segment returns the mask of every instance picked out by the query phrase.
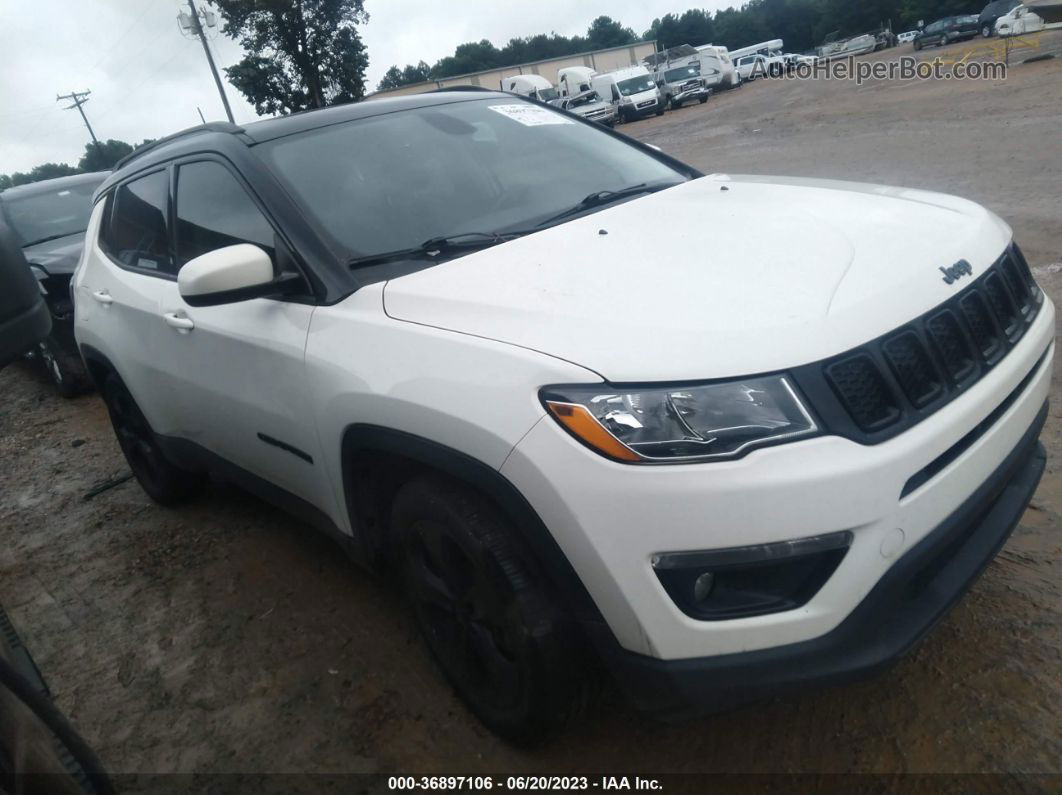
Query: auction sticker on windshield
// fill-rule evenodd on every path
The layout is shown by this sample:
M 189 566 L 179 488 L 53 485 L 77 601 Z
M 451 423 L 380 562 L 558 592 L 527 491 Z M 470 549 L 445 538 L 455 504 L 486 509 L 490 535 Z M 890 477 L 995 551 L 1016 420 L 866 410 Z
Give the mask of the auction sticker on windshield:
M 573 124 L 573 121 L 557 113 L 547 109 L 528 104 L 489 105 L 490 109 L 510 118 L 526 126 L 534 126 L 558 124 Z

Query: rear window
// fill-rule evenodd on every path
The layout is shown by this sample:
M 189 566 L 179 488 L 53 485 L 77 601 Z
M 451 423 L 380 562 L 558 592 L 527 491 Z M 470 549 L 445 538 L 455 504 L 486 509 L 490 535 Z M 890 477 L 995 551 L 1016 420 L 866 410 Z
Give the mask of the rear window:
M 100 242 L 103 249 L 113 258 L 125 266 L 172 275 L 176 273 L 172 255 L 167 221 L 168 195 L 168 177 L 166 171 L 159 171 L 118 186 L 108 199 L 109 221 L 102 229 Z

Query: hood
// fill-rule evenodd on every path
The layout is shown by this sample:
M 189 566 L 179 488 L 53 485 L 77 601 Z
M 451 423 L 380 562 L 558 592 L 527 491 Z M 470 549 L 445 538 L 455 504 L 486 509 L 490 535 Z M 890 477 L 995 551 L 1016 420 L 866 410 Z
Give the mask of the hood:
M 51 275 L 65 275 L 72 274 L 78 262 L 83 247 L 85 232 L 82 231 L 69 235 L 22 248 L 28 264 L 37 265 Z
M 393 318 L 484 337 L 539 351 L 582 365 L 615 382 L 711 379 L 783 370 L 843 352 L 895 328 L 948 299 L 968 281 L 946 284 L 939 269 L 967 259 L 975 277 L 997 259 L 1010 240 L 1010 228 L 984 208 L 963 199 L 915 190 L 817 180 L 713 175 L 612 207 L 584 217 L 390 281 L 385 288 L 384 309 Z
M 567 108 L 572 112 L 578 115 L 586 115 L 612 110 L 612 105 L 601 100 L 597 100 L 577 106 Z

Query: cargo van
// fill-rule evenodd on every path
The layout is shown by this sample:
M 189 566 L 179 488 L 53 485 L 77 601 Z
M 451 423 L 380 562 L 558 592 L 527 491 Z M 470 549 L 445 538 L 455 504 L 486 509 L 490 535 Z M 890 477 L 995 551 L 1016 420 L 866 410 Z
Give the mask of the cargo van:
M 558 98 L 558 93 L 552 84 L 545 78 L 540 75 L 528 74 L 526 75 L 517 75 L 505 78 L 501 82 L 503 90 L 525 96 L 545 102 L 549 102 Z
M 633 66 L 611 72 L 592 75 L 592 86 L 603 99 L 617 106 L 621 121 L 631 121 L 645 117 L 651 114 L 663 115 L 665 108 L 662 96 L 651 73 L 644 66 Z

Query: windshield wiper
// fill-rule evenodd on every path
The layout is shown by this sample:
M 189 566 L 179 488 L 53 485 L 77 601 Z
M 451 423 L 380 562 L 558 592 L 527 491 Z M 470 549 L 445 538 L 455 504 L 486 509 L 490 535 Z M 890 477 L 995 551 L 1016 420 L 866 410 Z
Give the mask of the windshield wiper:
M 364 266 L 420 257 L 434 258 L 454 252 L 471 250 L 488 247 L 511 240 L 537 230 L 523 230 L 504 232 L 473 232 L 461 233 L 449 236 L 439 236 L 431 238 L 414 247 L 356 257 L 348 260 L 348 266 Z
M 565 218 L 578 214 L 586 210 L 610 204 L 622 199 L 645 193 L 653 193 L 680 184 L 670 182 L 651 186 L 646 183 L 642 183 L 616 190 L 607 190 L 597 191 L 588 195 L 575 205 L 541 222 L 539 226 L 547 226 Z

